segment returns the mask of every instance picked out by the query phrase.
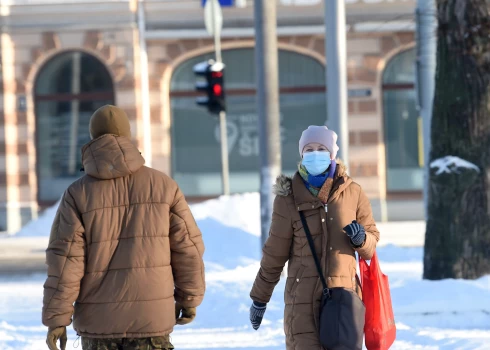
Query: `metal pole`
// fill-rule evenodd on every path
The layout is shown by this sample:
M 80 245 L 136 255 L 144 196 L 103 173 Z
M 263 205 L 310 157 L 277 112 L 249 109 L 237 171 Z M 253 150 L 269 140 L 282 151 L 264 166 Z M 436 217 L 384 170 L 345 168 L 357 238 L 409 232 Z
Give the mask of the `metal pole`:
M 221 150 L 222 172 L 222 180 L 223 194 L 226 196 L 230 195 L 229 172 L 228 138 L 227 137 L 227 125 L 226 112 L 222 111 L 219 115 L 220 129 Z M 215 17 L 217 10 L 216 6 L 220 6 L 217 0 L 210 0 L 212 5 L 212 13 L 214 34 L 214 38 L 216 61 L 221 63 L 222 61 L 220 28 L 219 27 Z
M 266 0 L 255 0 L 255 25 L 256 45 L 255 49 L 256 63 L 258 125 L 259 131 L 261 178 L 260 200 L 261 204 L 261 230 L 262 244 L 264 244 L 268 236 L 273 208 L 273 196 L 271 187 L 276 177 L 280 175 L 281 169 L 280 114 L 279 107 L 278 56 L 276 26 L 276 1 Z
M 74 175 L 77 173 L 76 168 L 78 151 L 78 134 L 80 111 L 80 101 L 76 99 L 71 101 L 71 112 L 70 129 L 69 152 L 68 167 L 70 175 Z M 72 79 L 71 90 L 74 95 L 80 94 L 80 86 L 81 64 L 81 52 L 74 52 L 72 58 Z
M 339 155 L 347 166 L 349 162 L 349 138 L 347 114 L 348 114 L 347 103 L 347 92 L 346 53 L 346 35 L 345 12 L 345 0 L 329 0 L 325 2 L 325 15 L 326 43 L 325 47 L 327 60 L 326 78 L 327 86 L 327 113 L 328 127 L 336 132 L 339 137 Z
M 220 129 L 221 149 L 222 171 L 222 180 L 223 194 L 226 196 L 230 195 L 229 172 L 228 144 L 227 135 L 227 127 L 226 112 L 222 111 L 219 116 L 220 120 Z
M 140 57 L 140 72 L 141 94 L 142 121 L 143 125 L 143 145 L 145 161 L 146 165 L 150 167 L 152 166 L 152 138 L 151 129 L 150 106 L 149 79 L 147 50 L 145 34 L 146 32 L 146 24 L 143 0 L 138 0 L 138 25 L 139 35 Z
M 417 0 L 416 19 L 417 17 L 417 91 L 419 112 L 422 119 L 423 137 L 423 152 L 424 182 L 424 203 L 425 215 L 427 219 L 428 196 L 429 176 L 429 166 L 431 142 L 430 134 L 435 83 L 437 40 L 436 32 L 437 24 L 436 9 L 435 0 Z
M 213 24 L 214 40 L 216 56 L 216 61 L 218 62 L 222 62 L 221 45 L 221 28 L 219 27 L 216 19 L 215 16 L 218 10 L 216 7 L 219 6 L 218 0 L 209 0 L 211 1 L 212 9 L 212 20 Z

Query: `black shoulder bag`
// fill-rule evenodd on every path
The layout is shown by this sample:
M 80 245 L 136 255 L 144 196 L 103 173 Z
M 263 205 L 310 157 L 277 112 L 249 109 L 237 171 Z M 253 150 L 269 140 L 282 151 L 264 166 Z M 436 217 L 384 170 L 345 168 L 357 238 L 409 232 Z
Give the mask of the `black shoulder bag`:
M 323 288 L 323 293 L 320 314 L 320 327 L 319 331 L 320 341 L 323 346 L 329 350 L 362 350 L 365 319 L 365 306 L 357 294 L 352 290 L 345 288 L 328 288 L 325 278 L 323 275 L 319 259 L 315 251 L 313 239 L 305 218 L 303 212 L 299 212 L 301 219 L 315 263 Z

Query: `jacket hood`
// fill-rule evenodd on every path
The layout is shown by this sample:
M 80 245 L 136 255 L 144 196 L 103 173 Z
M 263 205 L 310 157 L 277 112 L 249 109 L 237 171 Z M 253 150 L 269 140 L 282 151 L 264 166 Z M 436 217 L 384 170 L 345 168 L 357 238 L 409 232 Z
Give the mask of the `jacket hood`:
M 144 165 L 145 161 L 138 149 L 134 146 L 129 138 L 116 136 L 117 135 L 107 134 L 91 141 L 82 148 L 82 162 L 84 167 L 85 173 L 93 177 L 104 180 L 113 179 L 126 176 L 135 173 Z
M 290 177 L 285 175 L 281 175 L 277 177 L 276 182 L 273 187 L 273 192 L 275 195 L 287 197 L 293 193 L 293 182 L 294 178 L 298 176 L 298 174 L 293 177 Z M 347 174 L 347 168 L 341 159 L 336 159 L 337 167 L 334 183 L 333 191 L 337 191 L 342 190 L 349 185 L 352 181 Z

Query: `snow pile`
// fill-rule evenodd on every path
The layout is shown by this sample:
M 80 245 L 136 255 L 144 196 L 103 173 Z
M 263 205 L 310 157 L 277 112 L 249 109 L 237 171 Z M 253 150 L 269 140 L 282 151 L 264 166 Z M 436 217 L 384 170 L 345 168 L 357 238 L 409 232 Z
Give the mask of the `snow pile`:
M 247 193 L 243 194 L 230 196 L 221 196 L 220 198 L 207 201 L 202 203 L 191 205 L 191 210 L 196 220 L 212 219 L 226 226 L 231 227 L 239 228 L 256 236 L 260 236 L 261 229 L 260 224 L 260 197 L 259 193 Z
M 20 231 L 16 233 L 16 237 L 49 237 L 51 228 L 53 222 L 60 202 L 58 201 L 55 205 L 47 209 L 36 219 L 31 221 L 24 226 Z
M 228 227 L 238 228 L 256 236 L 260 236 L 260 197 L 258 193 L 247 193 L 243 194 L 230 196 L 223 196 L 219 198 L 196 204 L 190 206 L 196 221 L 202 221 L 207 219 L 211 219 L 221 223 Z M 26 225 L 15 235 L 19 237 L 32 237 L 49 236 L 52 223 L 53 223 L 59 203 L 45 210 L 37 219 L 30 222 Z
M 459 174 L 461 172 L 457 169 L 461 168 L 474 170 L 477 172 L 481 172 L 478 166 L 472 163 L 458 157 L 452 156 L 445 156 L 447 157 L 440 158 L 435 160 L 430 163 L 430 167 L 438 169 L 435 175 L 440 175 L 444 173 L 450 174 L 453 173 Z
M 190 207 L 193 214 L 200 227 L 204 225 L 210 231 L 210 226 L 217 225 L 228 227 L 228 234 L 232 234 L 237 229 L 257 237 L 259 237 L 261 232 L 260 215 L 260 195 L 257 193 L 248 193 L 244 194 L 229 196 L 224 196 L 201 203 L 191 205 Z M 380 246 L 391 244 L 410 247 L 423 245 L 425 234 L 425 221 L 415 221 L 411 222 L 398 222 L 376 223 L 381 234 Z M 16 237 L 49 237 L 51 226 L 55 216 L 59 203 L 43 212 L 37 220 L 32 221 L 22 228 L 16 235 Z

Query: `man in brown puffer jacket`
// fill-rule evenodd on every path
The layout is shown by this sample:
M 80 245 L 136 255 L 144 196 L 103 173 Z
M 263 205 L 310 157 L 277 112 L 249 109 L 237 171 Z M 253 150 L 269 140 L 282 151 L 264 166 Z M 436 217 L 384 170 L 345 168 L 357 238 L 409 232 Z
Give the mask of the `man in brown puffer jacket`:
M 86 175 L 75 182 L 65 191 L 53 224 L 46 256 L 49 274 L 45 284 L 42 316 L 43 324 L 49 327 L 47 342 L 49 349 L 54 350 L 59 339 L 63 350 L 66 346 L 66 328 L 73 320 L 74 328 L 82 338 L 83 349 L 173 349 L 169 337 L 175 324 L 189 324 L 196 315 L 196 308 L 202 302 L 205 289 L 203 256 L 204 246 L 200 232 L 183 195 L 175 181 L 160 172 L 143 166 L 145 160 L 130 139 L 130 126 L 126 114 L 120 109 L 113 106 L 104 106 L 95 112 L 90 121 L 91 142 L 82 148 L 82 159 Z

